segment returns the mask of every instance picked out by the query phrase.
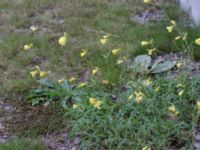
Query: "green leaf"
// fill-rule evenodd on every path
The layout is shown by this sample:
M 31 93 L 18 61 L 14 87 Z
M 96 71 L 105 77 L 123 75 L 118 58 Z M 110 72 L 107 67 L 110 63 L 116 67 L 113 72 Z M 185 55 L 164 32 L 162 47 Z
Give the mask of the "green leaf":
M 167 61 L 163 62 L 155 62 L 155 63 L 152 68 L 151 70 L 151 74 L 152 72 L 153 74 L 165 72 L 171 70 L 174 66 L 175 68 L 176 62 L 177 61 Z
M 138 73 L 145 74 L 149 73 L 149 68 L 151 64 L 151 60 L 152 60 L 150 56 L 146 55 L 140 55 L 135 58 L 133 66 L 131 67 L 134 71 Z
M 53 82 L 52 81 L 45 78 L 43 79 L 41 79 L 37 81 L 37 82 L 50 88 L 53 88 L 54 86 Z

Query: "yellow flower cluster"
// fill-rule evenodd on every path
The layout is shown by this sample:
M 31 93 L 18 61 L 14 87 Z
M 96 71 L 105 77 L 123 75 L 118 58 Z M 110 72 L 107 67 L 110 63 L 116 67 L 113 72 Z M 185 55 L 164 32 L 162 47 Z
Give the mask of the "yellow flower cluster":
M 89 101 L 89 103 L 95 107 L 95 108 L 100 109 L 102 105 L 102 101 L 100 101 L 95 98 L 90 98 Z
M 38 66 L 36 66 L 34 71 L 31 71 L 30 73 L 32 77 L 36 77 L 34 76 L 39 75 L 41 77 L 46 77 L 48 74 L 49 73 L 45 71 L 41 71 L 40 67 Z

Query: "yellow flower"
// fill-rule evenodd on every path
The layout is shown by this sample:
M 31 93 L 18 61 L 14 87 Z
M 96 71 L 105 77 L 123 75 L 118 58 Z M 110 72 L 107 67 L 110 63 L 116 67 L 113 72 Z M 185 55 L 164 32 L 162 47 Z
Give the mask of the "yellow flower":
M 27 44 L 29 45 L 24 45 L 24 49 L 25 51 L 30 50 L 33 46 L 33 44 Z
M 143 83 L 144 85 L 145 86 L 150 86 L 152 84 L 152 80 L 148 79 L 146 81 L 145 79 Z
M 64 79 L 60 79 L 59 78 L 58 83 L 63 83 L 64 81 Z
M 100 39 L 100 43 L 104 45 L 108 42 L 108 37 L 109 39 L 110 34 L 106 34 L 108 35 L 104 35 L 102 39 Z
M 102 101 L 100 101 L 95 98 L 90 98 L 89 101 L 89 103 L 93 105 L 95 107 L 99 109 L 100 109 L 101 105 L 102 105 Z
M 169 107 L 168 110 L 175 114 L 175 115 L 179 115 L 179 111 L 177 111 L 174 105 L 173 105 Z
M 198 45 L 200 45 L 200 38 L 199 38 L 195 40 L 195 43 Z
M 120 59 L 118 61 L 117 59 L 117 64 L 121 64 L 125 61 L 121 59 Z
M 102 80 L 101 84 L 102 83 L 104 85 L 108 85 L 109 83 L 109 81 L 107 80 Z
M 113 49 L 112 51 L 113 55 L 115 55 L 119 54 L 120 50 L 121 49 Z
M 141 44 L 142 46 L 146 46 L 152 43 L 148 41 L 142 41 Z
M 182 96 L 184 94 L 184 90 L 181 90 L 178 94 L 178 96 Z
M 173 26 L 176 26 L 176 22 L 173 20 L 170 21 Z
M 87 49 L 83 49 L 81 53 L 80 54 L 81 57 L 85 57 L 88 51 Z
M 94 105 L 94 107 L 98 108 L 99 110 L 102 104 L 102 101 L 97 101 Z
M 198 100 L 197 105 L 198 110 L 200 110 L 200 100 L 199 102 Z
M 146 3 L 150 3 L 152 1 L 150 0 L 143 0 L 145 4 Z
M 97 66 L 96 68 L 92 70 L 92 74 L 95 75 L 99 70 L 99 68 Z
M 166 29 L 169 30 L 167 31 L 171 33 L 173 31 L 174 27 L 175 26 L 167 26 Z
M 176 38 L 175 36 L 175 40 L 177 40 L 181 39 L 181 36 L 177 36 Z
M 71 77 L 69 80 L 70 83 L 71 81 L 71 83 L 77 80 L 76 79 L 75 77 Z
M 180 83 L 175 87 L 179 88 L 183 88 L 186 87 L 182 84 Z
M 46 77 L 48 74 L 48 72 L 44 71 L 40 71 L 40 77 Z
M 31 71 L 30 73 L 33 78 L 37 75 L 38 72 L 36 71 Z
M 156 87 L 155 91 L 158 92 L 160 91 L 160 86 Z
M 156 48 L 152 48 L 154 49 L 147 49 L 148 53 L 148 55 L 151 55 L 149 56 L 153 55 L 153 54 L 156 50 Z
M 28 45 L 24 45 L 24 50 L 29 50 L 31 47 Z
M 177 62 L 176 67 L 179 68 L 183 67 L 183 63 L 178 63 Z
M 59 38 L 58 42 L 61 46 L 65 46 L 66 45 L 68 41 L 68 37 L 66 32 L 64 32 L 64 36 L 63 36 Z
M 143 150 L 151 150 L 151 148 L 147 146 L 146 146 L 141 149 Z
M 104 38 L 102 39 L 100 39 L 100 43 L 104 45 L 107 43 L 108 39 Z
M 31 31 L 34 32 L 38 30 L 39 28 L 36 26 L 30 26 Z
M 40 67 L 38 66 L 34 67 L 37 69 L 35 71 L 31 71 L 30 73 L 32 77 L 35 77 L 39 72 L 40 74 Z
M 168 109 L 170 110 L 168 111 L 175 112 L 176 112 L 176 109 L 174 105 L 170 106 Z
M 79 84 L 79 88 L 80 86 L 81 88 L 87 85 L 87 83 L 83 82 Z
M 131 100 L 133 98 L 133 94 L 131 94 L 128 98 L 128 100 Z
M 135 95 L 135 101 L 138 103 L 140 103 L 142 100 L 144 96 L 145 95 L 141 92 L 136 92 L 134 93 Z
M 40 72 L 40 67 L 38 65 L 35 67 L 38 72 Z
M 75 104 L 73 104 L 72 108 L 75 109 L 79 108 L 79 105 Z
M 94 105 L 98 100 L 94 98 L 90 98 L 89 101 L 90 104 Z

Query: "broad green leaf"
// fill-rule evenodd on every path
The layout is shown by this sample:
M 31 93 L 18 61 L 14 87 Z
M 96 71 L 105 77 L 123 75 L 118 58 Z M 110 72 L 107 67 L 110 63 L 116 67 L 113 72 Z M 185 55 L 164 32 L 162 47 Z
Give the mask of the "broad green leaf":
M 152 66 L 155 66 L 151 69 L 151 73 L 156 74 L 156 73 L 160 73 L 168 71 L 174 67 L 175 67 L 176 63 L 176 61 L 166 61 L 164 62 L 160 62 L 155 65 Z

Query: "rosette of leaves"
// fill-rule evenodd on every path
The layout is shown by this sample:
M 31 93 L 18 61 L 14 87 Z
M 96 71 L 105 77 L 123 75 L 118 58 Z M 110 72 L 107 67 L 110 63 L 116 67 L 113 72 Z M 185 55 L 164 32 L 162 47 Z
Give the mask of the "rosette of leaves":
M 176 61 L 172 61 L 168 60 L 166 61 L 158 60 L 153 63 L 151 57 L 147 55 L 140 55 L 136 57 L 133 64 L 130 68 L 136 73 L 142 74 L 143 75 L 152 74 L 156 74 L 165 72 L 171 70 L 174 66 L 175 68 L 176 63 L 177 63 Z
M 38 88 L 33 90 L 28 94 L 27 99 L 33 106 L 43 103 L 47 102 L 60 101 L 62 107 L 66 109 L 67 108 L 71 105 L 72 101 L 72 100 L 79 101 L 80 101 L 81 94 L 83 94 L 83 93 L 82 89 L 76 87 L 76 85 L 69 84 L 67 80 L 64 80 L 64 82 L 60 83 L 47 79 L 42 79 L 37 81 L 39 83 L 39 87 Z

